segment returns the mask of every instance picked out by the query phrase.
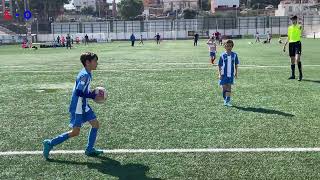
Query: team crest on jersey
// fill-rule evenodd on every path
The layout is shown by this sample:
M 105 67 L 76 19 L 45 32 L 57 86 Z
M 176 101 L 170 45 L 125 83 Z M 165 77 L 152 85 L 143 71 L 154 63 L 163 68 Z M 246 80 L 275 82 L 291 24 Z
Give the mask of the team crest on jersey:
M 80 80 L 80 84 L 83 85 L 85 85 L 85 83 L 87 80 L 87 79 L 84 75 Z

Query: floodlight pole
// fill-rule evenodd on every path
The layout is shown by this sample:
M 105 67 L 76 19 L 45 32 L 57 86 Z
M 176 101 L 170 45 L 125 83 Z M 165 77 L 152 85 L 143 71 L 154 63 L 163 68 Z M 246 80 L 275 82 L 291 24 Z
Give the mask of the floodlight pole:
M 24 10 L 27 11 L 29 7 L 29 1 L 28 0 L 24 0 Z
M 99 14 L 99 19 L 101 16 L 100 12 L 101 13 L 100 11 L 101 5 L 101 1 L 99 0 L 98 0 L 98 4 L 99 12 L 98 10 Z

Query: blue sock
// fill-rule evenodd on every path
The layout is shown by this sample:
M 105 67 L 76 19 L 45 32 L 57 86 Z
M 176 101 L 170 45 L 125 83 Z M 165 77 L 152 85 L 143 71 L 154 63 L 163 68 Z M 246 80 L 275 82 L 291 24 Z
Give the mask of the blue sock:
M 226 97 L 226 92 L 228 91 L 223 90 L 223 94 L 222 92 L 223 96 L 223 99 L 227 98 Z
M 231 97 L 229 96 L 226 97 L 226 101 L 228 104 L 231 100 Z
M 90 133 L 89 131 L 88 142 L 86 150 L 88 151 L 91 151 L 93 148 L 96 140 L 98 128 L 91 128 Z
M 69 137 L 68 132 L 66 132 L 58 136 L 51 140 L 50 144 L 51 146 L 55 146 L 67 140 L 68 138 L 69 140 Z

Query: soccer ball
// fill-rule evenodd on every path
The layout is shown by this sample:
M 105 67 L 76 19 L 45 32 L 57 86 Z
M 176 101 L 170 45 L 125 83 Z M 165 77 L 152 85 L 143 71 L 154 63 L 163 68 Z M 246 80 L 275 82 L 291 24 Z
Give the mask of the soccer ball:
M 105 102 L 107 100 L 108 94 L 105 88 L 103 87 L 96 87 L 95 90 L 94 89 L 96 95 L 99 96 L 103 96 L 104 98 L 100 100 L 98 100 L 94 99 L 95 102 L 99 104 L 101 104 Z

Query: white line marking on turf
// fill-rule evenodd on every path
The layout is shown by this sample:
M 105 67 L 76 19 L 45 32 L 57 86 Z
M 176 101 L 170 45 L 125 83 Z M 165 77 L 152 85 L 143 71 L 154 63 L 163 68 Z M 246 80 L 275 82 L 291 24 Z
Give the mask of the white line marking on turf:
M 94 71 L 101 72 L 115 72 L 134 71 L 161 71 L 180 70 L 209 70 L 213 68 L 215 69 L 218 66 L 214 66 L 212 67 L 197 67 L 193 68 L 191 67 L 171 68 L 137 68 L 117 69 L 100 69 Z M 54 71 L 50 70 L 8 70 L 10 71 L 6 71 L 0 72 L 1 73 L 15 72 L 26 73 L 30 72 L 31 73 L 54 73 L 73 72 L 78 72 L 78 70 L 58 70 Z M 255 65 L 243 65 L 238 67 L 241 69 L 244 68 L 287 68 L 290 66 L 273 66 Z M 302 65 L 305 67 L 320 67 L 320 65 Z
M 105 154 L 110 154 L 131 153 L 256 153 L 267 152 L 265 153 L 274 152 L 320 152 L 320 148 L 208 148 L 206 149 L 121 149 L 107 150 L 103 150 Z M 6 152 L 0 152 L 0 156 L 21 155 L 37 155 L 42 154 L 42 151 L 8 151 Z M 82 154 L 85 152 L 82 150 L 58 150 L 54 151 L 51 151 L 50 154 Z

